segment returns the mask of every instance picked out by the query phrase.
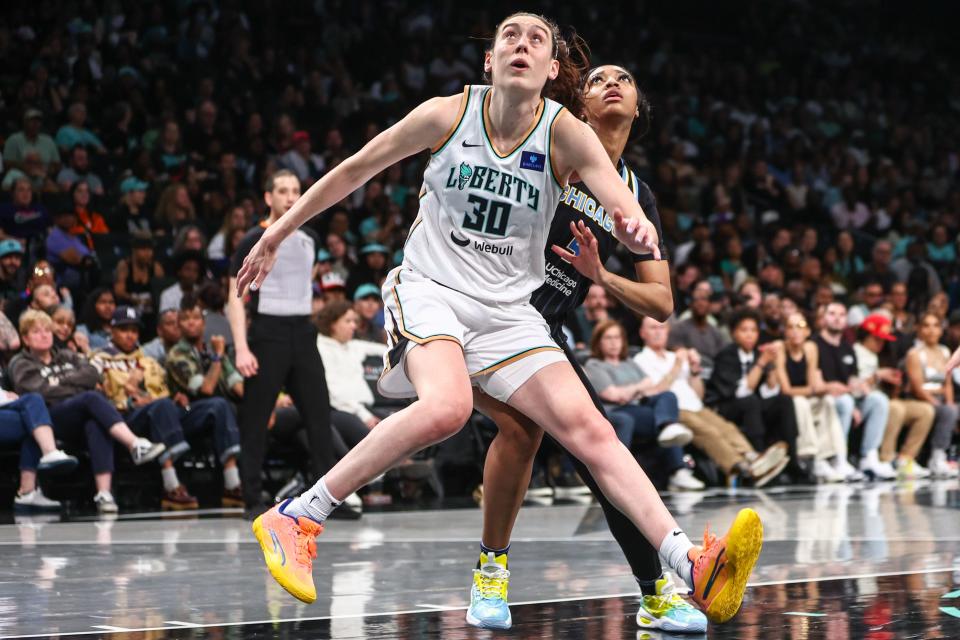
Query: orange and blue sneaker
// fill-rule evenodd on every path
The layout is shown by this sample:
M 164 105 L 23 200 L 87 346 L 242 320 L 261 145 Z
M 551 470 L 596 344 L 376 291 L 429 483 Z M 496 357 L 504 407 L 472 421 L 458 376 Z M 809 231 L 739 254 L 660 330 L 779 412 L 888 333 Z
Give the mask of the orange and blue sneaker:
M 693 565 L 692 598 L 712 623 L 723 623 L 732 618 L 738 611 L 742 603 L 747 581 L 762 549 L 763 527 L 758 515 L 753 509 L 745 508 L 740 511 L 725 536 L 719 539 L 707 530 L 704 534 L 703 547 L 694 547 L 687 554 Z
M 317 596 L 312 574 L 312 560 L 317 556 L 315 539 L 323 530 L 323 525 L 305 516 L 295 517 L 284 512 L 285 507 L 293 500 L 288 499 L 255 519 L 251 526 L 263 552 L 265 561 L 272 576 L 285 590 L 298 599 L 308 604 L 314 602 Z
M 685 600 L 676 589 L 673 582 L 669 576 L 663 575 L 656 582 L 656 595 L 645 595 L 641 598 L 640 607 L 636 616 L 637 625 L 642 629 L 657 630 L 673 633 L 705 633 L 707 629 L 707 620 L 704 614 Z

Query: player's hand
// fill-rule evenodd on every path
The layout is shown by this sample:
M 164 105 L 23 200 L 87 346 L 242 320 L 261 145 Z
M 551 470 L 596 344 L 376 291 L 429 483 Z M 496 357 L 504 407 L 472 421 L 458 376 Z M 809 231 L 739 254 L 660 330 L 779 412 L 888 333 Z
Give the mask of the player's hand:
M 553 244 L 552 251 L 569 263 L 580 273 L 594 282 L 599 283 L 604 268 L 599 255 L 599 244 L 596 238 L 589 228 L 581 221 L 570 223 L 570 228 L 579 249 L 577 254 Z
M 236 368 L 246 379 L 257 374 L 259 366 L 256 356 L 248 349 L 242 350 L 238 349 L 236 359 Z
M 258 290 L 276 262 L 278 248 L 284 237 L 279 225 L 275 224 L 267 228 L 263 235 L 246 256 L 237 275 L 237 288 L 236 295 L 241 298 L 246 294 L 248 287 L 250 291 Z
M 632 252 L 638 254 L 644 254 L 651 253 L 656 260 L 660 260 L 659 239 L 655 227 L 645 216 L 641 218 L 625 217 L 620 209 L 615 209 L 613 213 L 614 221 L 614 236 Z
M 946 377 L 949 378 L 955 368 L 960 365 L 960 346 L 951 356 L 948 361 L 946 365 Z

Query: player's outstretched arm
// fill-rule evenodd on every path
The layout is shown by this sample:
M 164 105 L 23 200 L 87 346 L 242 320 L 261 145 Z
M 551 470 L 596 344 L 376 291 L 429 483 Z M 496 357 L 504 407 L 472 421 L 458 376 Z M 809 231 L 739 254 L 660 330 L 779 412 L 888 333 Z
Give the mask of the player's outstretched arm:
M 396 162 L 429 148 L 449 130 L 458 114 L 461 95 L 430 99 L 418 106 L 400 121 L 377 136 L 356 153 L 345 160 L 308 189 L 294 205 L 275 223 L 269 227 L 247 256 L 237 276 L 237 295 L 242 296 L 248 287 L 258 289 L 276 261 L 276 249 L 282 241 L 306 221 L 343 199 L 367 181 Z
M 559 175 L 566 177 L 575 171 L 614 219 L 614 236 L 635 253 L 653 253 L 658 260 L 660 255 L 656 230 L 646 217 L 634 195 L 619 177 L 602 145 L 591 127 L 564 112 L 555 122 L 553 134 L 554 153 L 551 159 Z

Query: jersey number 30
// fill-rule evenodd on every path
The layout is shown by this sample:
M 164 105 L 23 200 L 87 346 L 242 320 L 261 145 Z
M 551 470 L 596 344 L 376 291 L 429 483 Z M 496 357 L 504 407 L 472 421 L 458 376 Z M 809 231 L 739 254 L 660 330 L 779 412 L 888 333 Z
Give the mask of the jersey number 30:
M 512 206 L 511 204 L 498 201 L 491 201 L 479 196 L 471 194 L 468 198 L 468 202 L 474 205 L 473 211 L 466 211 L 462 226 L 463 228 L 498 236 L 504 236 L 507 229 Z

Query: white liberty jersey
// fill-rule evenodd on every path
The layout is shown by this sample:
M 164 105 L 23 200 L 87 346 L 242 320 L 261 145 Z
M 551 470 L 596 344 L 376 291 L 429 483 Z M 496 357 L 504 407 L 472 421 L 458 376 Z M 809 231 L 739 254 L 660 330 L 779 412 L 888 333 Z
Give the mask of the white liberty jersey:
M 475 298 L 501 303 L 525 300 L 545 281 L 544 246 L 562 190 L 550 160 L 552 128 L 563 107 L 550 99 L 542 99 L 530 131 L 515 148 L 502 153 L 494 148 L 487 131 L 486 112 L 489 105 L 490 86 L 466 86 L 461 100 L 460 115 L 445 139 L 435 148 L 425 170 L 418 217 L 412 226 L 404 250 L 404 264 L 434 281 Z

